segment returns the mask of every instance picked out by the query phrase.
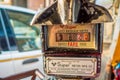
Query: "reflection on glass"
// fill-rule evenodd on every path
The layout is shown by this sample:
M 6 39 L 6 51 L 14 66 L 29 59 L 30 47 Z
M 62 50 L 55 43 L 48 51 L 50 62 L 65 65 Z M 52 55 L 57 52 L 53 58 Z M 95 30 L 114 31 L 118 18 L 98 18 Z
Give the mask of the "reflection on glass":
M 9 16 L 11 24 L 14 30 L 16 38 L 17 46 L 18 44 L 18 49 L 21 51 L 27 51 L 39 49 L 41 48 L 40 35 L 40 28 L 36 26 L 30 26 L 29 24 L 34 14 L 25 13 L 21 12 L 18 12 L 8 11 Z

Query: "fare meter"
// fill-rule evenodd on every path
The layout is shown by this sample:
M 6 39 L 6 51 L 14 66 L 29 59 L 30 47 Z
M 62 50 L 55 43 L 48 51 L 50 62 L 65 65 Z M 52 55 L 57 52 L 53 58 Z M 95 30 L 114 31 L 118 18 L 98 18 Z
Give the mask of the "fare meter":
M 62 76 L 69 77 L 67 76 L 76 77 L 82 76 L 85 77 L 93 77 L 97 76 L 100 72 L 101 64 L 102 43 L 103 37 L 103 25 L 99 24 L 81 24 L 77 25 L 77 24 L 75 25 L 51 25 L 42 27 L 43 37 L 43 50 L 45 53 L 45 60 L 44 58 L 45 64 L 45 70 L 47 74 L 52 75 L 58 76 Z
M 56 0 L 56 1 L 42 12 L 40 11 L 37 12 L 32 21 L 31 24 L 35 24 L 40 23 L 42 27 L 41 26 L 42 36 L 42 47 L 44 54 L 44 69 L 47 75 L 53 75 L 59 77 L 73 78 L 82 77 L 95 77 L 99 75 L 101 66 L 102 42 L 103 44 L 103 23 L 112 21 L 112 19 L 109 13 L 105 8 L 94 4 L 89 2 L 86 0 Z

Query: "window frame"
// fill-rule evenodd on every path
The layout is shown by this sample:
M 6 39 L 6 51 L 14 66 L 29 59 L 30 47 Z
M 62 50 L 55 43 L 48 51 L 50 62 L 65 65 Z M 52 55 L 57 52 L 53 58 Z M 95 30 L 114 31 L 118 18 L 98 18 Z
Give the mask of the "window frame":
M 7 34 L 5 27 L 4 20 L 2 19 L 4 19 L 2 15 L 2 13 L 3 9 L 0 9 L 0 16 L 1 26 L 3 30 L 4 35 L 3 35 L 6 41 L 6 43 L 8 50 L 7 48 L 8 52 L 10 49 L 9 42 Z M 4 48 L 3 50 L 1 45 L 0 43 L 1 51 L 4 51 Z M 5 49 L 5 51 L 6 51 L 6 50 Z
M 8 47 L 8 51 L 13 51 L 17 50 L 17 47 L 15 39 L 15 35 L 12 28 L 11 24 L 10 24 L 8 15 L 6 11 L 6 9 L 2 8 L 0 10 L 1 11 L 2 23 L 5 34 L 5 35 L 7 42 Z M 4 18 L 3 19 L 3 17 L 4 17 Z M 9 30 L 8 31 L 8 29 L 9 29 Z M 12 41 L 11 42 L 11 40 L 12 40 Z

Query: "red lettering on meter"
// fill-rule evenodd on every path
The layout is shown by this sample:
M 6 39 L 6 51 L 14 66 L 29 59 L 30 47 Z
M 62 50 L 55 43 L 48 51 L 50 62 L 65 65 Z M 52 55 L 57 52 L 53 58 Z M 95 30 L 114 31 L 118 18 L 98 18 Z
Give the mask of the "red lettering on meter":
M 78 47 L 78 42 L 68 42 L 68 46 L 73 47 Z

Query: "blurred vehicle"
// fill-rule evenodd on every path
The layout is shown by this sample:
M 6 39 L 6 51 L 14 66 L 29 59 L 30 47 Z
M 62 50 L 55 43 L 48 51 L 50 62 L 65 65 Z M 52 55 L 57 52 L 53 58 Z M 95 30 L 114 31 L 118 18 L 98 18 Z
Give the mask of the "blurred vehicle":
M 10 6 L 0 5 L 0 78 L 2 78 L 19 73 L 26 71 L 27 71 L 38 68 L 43 74 L 43 63 L 41 47 L 40 38 L 40 28 L 36 26 L 31 26 L 29 25 L 35 13 L 36 12 L 28 9 L 17 7 Z

